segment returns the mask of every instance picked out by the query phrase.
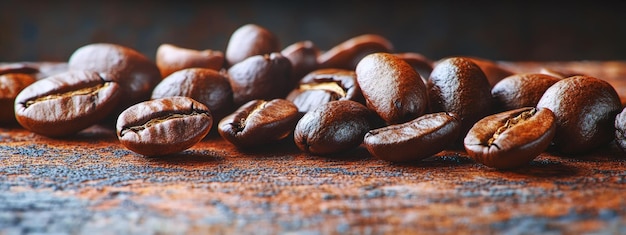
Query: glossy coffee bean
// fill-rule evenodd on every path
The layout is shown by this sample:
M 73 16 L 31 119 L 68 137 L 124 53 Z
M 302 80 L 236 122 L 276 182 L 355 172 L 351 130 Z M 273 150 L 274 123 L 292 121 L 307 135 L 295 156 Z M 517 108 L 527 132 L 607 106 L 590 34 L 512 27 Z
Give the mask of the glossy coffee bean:
M 476 121 L 488 115 L 492 114 L 492 105 L 491 88 L 485 75 L 479 67 L 469 59 L 461 57 L 451 57 L 441 60 L 435 66 L 428 81 L 430 105 L 432 112 L 449 112 L 457 114 L 461 120 L 462 124 L 460 137 L 463 137 Z M 458 141 L 462 143 L 462 139 Z
M 514 74 L 513 72 L 506 69 L 494 61 L 488 59 L 476 57 L 466 57 L 480 67 L 488 81 L 491 87 L 492 87 L 504 78 L 510 76 Z
M 269 101 L 261 100 L 254 100 L 250 101 L 239 108 L 234 112 L 221 120 L 218 125 L 219 134 L 226 140 L 239 148 L 249 148 L 274 143 L 285 138 L 291 134 L 297 122 L 301 116 L 298 112 L 297 107 L 290 101 L 283 99 L 274 99 Z
M 15 117 L 14 106 L 15 100 L 18 94 L 25 88 L 36 81 L 35 76 L 30 74 L 16 73 L 10 73 L 6 74 L 0 75 L 0 125 L 13 125 L 18 124 Z
M 236 29 L 231 36 L 228 42 L 225 55 L 227 66 L 231 66 L 240 62 L 251 56 L 258 55 L 268 54 L 281 51 L 280 41 L 271 31 L 259 25 L 253 24 L 246 24 Z
M 626 108 L 625 108 L 616 116 L 614 125 L 615 127 L 615 141 L 617 145 L 622 151 L 626 151 Z
M 197 50 L 186 48 L 184 48 L 170 44 L 162 44 L 157 48 L 156 55 L 156 64 L 160 71 L 162 77 L 164 78 L 177 71 L 188 68 L 204 68 L 216 70 L 221 70 L 225 62 L 224 54 L 220 51 L 214 50 Z
M 535 107 L 543 94 L 549 87 L 561 79 L 549 75 L 537 73 L 525 73 L 523 74 L 518 74 L 512 75 L 503 79 L 494 86 L 491 91 L 495 103 L 496 109 L 503 111 L 516 109 L 524 107 Z
M 116 127 L 116 133 L 121 144 L 134 152 L 147 156 L 157 156 L 178 153 L 191 147 L 203 139 L 208 133 L 212 127 L 213 119 L 210 110 L 204 105 L 188 97 L 169 97 L 146 101 L 136 104 L 123 111 L 118 117 Z
M 410 65 L 403 60 L 388 53 L 374 53 L 366 56 L 359 62 L 356 68 L 357 81 L 366 102 L 367 107 L 376 112 L 383 120 L 389 124 L 396 124 L 406 122 L 414 119 L 420 116 L 426 112 L 428 108 L 428 95 L 426 87 L 419 75 Z
M 476 161 L 490 167 L 500 169 L 507 169 L 519 167 L 527 164 L 534 159 L 541 153 L 545 151 L 550 144 L 556 132 L 556 122 L 554 114 L 550 109 L 542 108 L 526 107 L 495 114 L 486 117 L 480 120 L 473 126 L 465 137 L 464 141 L 464 145 L 468 155 Z
M 229 79 L 233 93 L 233 98 L 236 105 L 242 105 L 247 102 L 255 99 L 268 100 L 284 97 L 289 91 L 288 86 L 291 73 L 291 65 L 290 61 L 279 53 L 272 53 L 270 54 L 252 56 L 234 65 L 228 69 Z
M 370 130 L 371 124 L 371 118 L 375 115 L 365 106 L 357 102 L 349 100 L 340 100 L 323 104 L 311 111 L 304 114 L 297 124 L 294 130 L 294 140 L 299 149 L 304 152 L 316 155 L 329 155 L 344 152 L 358 147 L 363 141 L 364 135 Z
M 281 52 L 282 55 L 290 60 L 292 67 L 291 84 L 289 85 L 289 89 L 292 89 L 296 87 L 298 82 L 307 74 L 317 69 L 318 67 L 317 57 L 319 56 L 320 52 L 313 42 L 309 41 L 301 41 L 290 45 L 283 49 Z
M 184 96 L 189 97 L 203 104 L 209 108 L 214 119 L 218 120 L 231 113 L 234 109 L 233 94 L 227 75 L 223 70 L 219 72 L 213 69 L 199 68 L 183 69 L 173 73 L 161 81 L 154 89 L 152 93 L 151 99 L 156 99 L 175 96 Z
M 402 53 L 393 53 L 393 55 L 403 60 L 413 67 L 418 73 L 421 77 L 425 83 L 430 76 L 430 74 L 432 71 L 434 62 L 425 56 L 419 53 L 411 52 L 404 52 Z
M 318 60 L 319 68 L 336 68 L 354 70 L 361 59 L 367 55 L 372 53 L 381 52 L 391 53 L 394 50 L 391 42 L 382 36 L 374 34 L 364 34 L 349 39 L 340 43 L 329 50 L 319 55 Z
M 556 149 L 564 153 L 573 154 L 581 154 L 586 153 L 596 148 L 609 143 L 615 138 L 615 129 L 614 125 L 616 116 L 622 109 L 620 99 L 615 89 L 606 81 L 590 76 L 581 75 L 562 79 L 547 89 L 537 104 L 537 108 L 547 108 L 553 111 L 556 117 L 557 128 L 554 143 Z
M 354 71 L 342 69 L 318 69 L 308 74 L 301 79 L 299 86 L 291 91 L 286 98 L 295 104 L 300 112 L 305 113 L 316 108 L 322 104 L 337 100 L 351 100 L 363 103 L 365 102 L 360 89 L 356 80 L 356 74 Z
M 118 109 L 113 112 L 113 120 L 123 110 L 129 106 L 149 99 L 152 91 L 157 84 L 161 81 L 161 75 L 159 70 L 155 63 L 142 54 L 135 50 L 121 45 L 106 43 L 96 43 L 83 46 L 74 51 L 70 57 L 68 62 L 69 70 L 85 70 L 98 72 L 102 74 L 106 74 L 107 78 L 118 83 L 121 89 L 124 98 L 121 102 Z
M 16 118 L 20 125 L 32 132 L 51 137 L 58 137 L 70 135 L 97 123 L 117 107 L 122 98 L 121 88 L 117 82 L 110 80 L 96 72 L 88 71 L 78 71 L 74 70 L 52 76 L 38 81 L 23 89 L 15 99 L 15 112 Z
M 453 140 L 457 138 L 460 132 L 460 120 L 450 113 L 441 112 L 437 113 L 426 114 L 408 122 L 388 126 L 371 130 L 365 135 L 363 144 L 367 149 L 370 154 L 377 158 L 388 161 L 397 162 L 404 162 L 417 161 L 431 156 L 444 150 Z

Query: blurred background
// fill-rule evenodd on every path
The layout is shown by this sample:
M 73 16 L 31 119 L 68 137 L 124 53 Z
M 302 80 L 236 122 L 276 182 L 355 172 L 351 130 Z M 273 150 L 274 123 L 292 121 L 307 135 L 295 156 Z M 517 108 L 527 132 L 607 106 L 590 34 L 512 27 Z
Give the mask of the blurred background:
M 311 40 L 322 50 L 327 50 L 335 45 L 352 37 L 367 33 L 379 34 L 393 42 L 396 52 L 418 52 L 434 60 L 451 55 L 470 55 L 496 60 L 526 61 L 601 60 L 626 60 L 626 3 L 615 1 L 395 1 L 243 1 L 239 0 L 219 1 L 175 1 L 151 0 L 121 1 L 117 0 L 95 1 L 62 0 L 58 1 L 30 0 L 0 0 L 0 62 L 25 61 L 66 61 L 77 48 L 90 43 L 103 42 L 114 43 L 133 48 L 154 60 L 157 47 L 163 43 L 170 43 L 181 47 L 224 51 L 230 35 L 239 27 L 248 23 L 255 23 L 268 29 L 278 36 L 283 47 L 300 40 Z

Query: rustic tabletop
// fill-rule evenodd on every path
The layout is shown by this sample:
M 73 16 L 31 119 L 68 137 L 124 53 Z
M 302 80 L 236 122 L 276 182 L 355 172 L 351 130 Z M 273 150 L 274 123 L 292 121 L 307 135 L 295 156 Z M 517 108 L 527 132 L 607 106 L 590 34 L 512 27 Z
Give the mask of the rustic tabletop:
M 168 157 L 145 157 L 134 153 L 121 146 L 112 130 L 94 126 L 70 138 L 54 139 L 34 134 L 18 127 L 0 128 L 0 234 L 295 234 L 416 234 L 494 234 L 626 234 L 626 154 L 612 144 L 584 156 L 563 156 L 550 151 L 542 154 L 527 166 L 516 170 L 498 171 L 476 163 L 461 150 L 447 150 L 423 161 L 410 164 L 396 164 L 375 159 L 362 146 L 337 158 L 311 156 L 300 152 L 291 139 L 251 152 L 243 152 L 221 139 L 213 129 L 207 138 L 186 151 Z M 543 66 L 575 70 L 607 80 L 615 87 L 624 102 L 626 95 L 626 62 L 585 62 L 502 62 L 503 66 L 519 72 L 534 71 Z

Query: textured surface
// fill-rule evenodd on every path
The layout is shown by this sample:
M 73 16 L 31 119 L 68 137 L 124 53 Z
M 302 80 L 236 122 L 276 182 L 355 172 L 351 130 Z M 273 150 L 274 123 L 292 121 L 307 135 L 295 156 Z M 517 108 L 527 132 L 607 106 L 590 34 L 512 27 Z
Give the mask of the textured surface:
M 544 153 L 527 167 L 511 171 L 497 171 L 475 163 L 462 151 L 446 151 L 418 163 L 401 165 L 373 159 L 362 146 L 336 159 L 311 156 L 301 153 L 291 140 L 251 152 L 241 152 L 220 138 L 213 129 L 211 135 L 190 149 L 174 156 L 154 158 L 142 157 L 122 147 L 111 130 L 99 127 L 93 127 L 67 139 L 51 139 L 31 133 L 21 128 L 0 128 L 0 234 L 46 233 L 117 234 L 245 233 L 266 234 L 281 234 L 293 232 L 308 234 L 358 233 L 363 234 L 433 233 L 448 234 L 466 233 L 549 234 L 626 234 L 626 155 L 613 144 L 580 158 Z M 621 77 L 605 77 L 615 85 Z M 532 63 L 515 68 L 534 69 Z M 616 64 L 620 70 L 626 68 L 622 62 Z

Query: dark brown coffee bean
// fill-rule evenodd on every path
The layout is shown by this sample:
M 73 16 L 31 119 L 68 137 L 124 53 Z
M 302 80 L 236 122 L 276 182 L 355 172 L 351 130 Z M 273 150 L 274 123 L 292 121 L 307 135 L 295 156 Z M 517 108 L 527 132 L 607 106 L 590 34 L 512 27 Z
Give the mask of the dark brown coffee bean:
M 226 140 L 239 148 L 249 148 L 274 143 L 285 138 L 291 134 L 297 122 L 301 116 L 298 112 L 297 107 L 290 101 L 283 99 L 275 99 L 270 101 L 260 100 L 254 100 L 250 101 L 239 108 L 233 113 L 225 117 L 219 122 L 218 127 L 219 134 Z
M 161 81 L 154 89 L 152 93 L 151 99 L 155 99 L 176 96 L 184 96 L 189 97 L 203 104 L 209 108 L 214 119 L 218 120 L 229 114 L 234 110 L 233 95 L 227 76 L 224 71 L 219 72 L 213 69 L 199 68 L 183 69 L 173 73 Z
M 614 125 L 615 127 L 615 141 L 617 145 L 622 151 L 626 151 L 626 108 L 625 108 L 616 116 Z
M 365 135 L 363 144 L 372 155 L 380 159 L 395 162 L 402 162 L 417 161 L 431 156 L 444 150 L 453 140 L 457 138 L 460 132 L 460 121 L 451 113 L 440 112 L 438 113 L 427 114 L 405 123 L 392 125 L 376 129 L 371 130 Z
M 428 82 L 431 112 L 439 112 L 443 111 L 457 114 L 462 123 L 460 137 L 463 137 L 476 121 L 488 115 L 492 114 L 492 105 L 491 88 L 484 74 L 480 68 L 469 59 L 461 57 L 451 57 L 441 60 L 435 65 Z M 458 142 L 462 144 L 462 139 Z
M 615 137 L 615 129 L 614 125 L 616 116 L 622 109 L 620 99 L 615 89 L 606 81 L 593 77 L 581 75 L 566 78 L 559 81 L 546 90 L 537 105 L 538 108 L 547 108 L 553 111 L 556 117 L 557 128 L 554 143 L 555 147 L 561 152 L 571 154 L 579 154 L 586 153 L 596 148 L 611 142 Z
M 188 68 L 204 68 L 216 70 L 221 70 L 225 62 L 224 54 L 220 51 L 214 50 L 197 50 L 179 47 L 171 44 L 162 44 L 157 48 L 156 55 L 156 64 L 161 72 L 161 76 L 164 78 L 177 71 Z
M 229 39 L 225 53 L 225 58 L 229 67 L 240 62 L 252 56 L 268 54 L 280 51 L 280 42 L 274 34 L 264 27 L 254 24 L 246 24 L 235 30 Z
M 420 116 L 426 112 L 428 108 L 428 95 L 426 87 L 419 75 L 410 65 L 403 60 L 388 53 L 374 53 L 366 56 L 359 62 L 356 68 L 357 81 L 366 102 L 367 107 L 376 112 L 383 120 L 389 124 L 396 124 L 406 122 L 414 119 Z
M 403 60 L 413 67 L 418 73 L 421 77 L 425 84 L 433 69 L 433 64 L 434 62 L 425 56 L 419 53 L 411 52 L 405 52 L 403 53 L 394 53 L 393 55 Z
M 488 116 L 480 120 L 473 126 L 465 137 L 464 141 L 464 145 L 468 155 L 476 161 L 490 167 L 500 169 L 507 169 L 519 167 L 527 164 L 534 159 L 541 153 L 545 151 L 550 144 L 556 132 L 556 121 L 553 113 L 550 109 L 542 108 L 525 107 L 518 109 L 512 110 Z
M 122 98 L 121 89 L 117 82 L 101 77 L 98 73 L 90 71 L 79 71 L 73 70 L 40 80 L 23 89 L 15 99 L 15 112 L 16 118 L 20 125 L 33 132 L 50 137 L 58 137 L 70 135 L 97 123 L 110 113 L 118 104 Z
M 510 76 L 514 74 L 513 72 L 508 70 L 504 68 L 494 61 L 483 58 L 475 57 L 466 57 L 480 67 L 488 81 L 491 87 L 492 87 L 504 78 Z
M 247 102 L 255 99 L 268 100 L 284 97 L 289 91 L 287 85 L 289 81 L 291 73 L 291 65 L 290 61 L 279 53 L 273 53 L 269 54 L 252 56 L 234 65 L 228 69 L 229 79 L 233 93 L 233 98 L 236 105 L 242 105 Z
M 356 74 L 354 71 L 342 69 L 318 69 L 308 74 L 301 79 L 299 86 L 290 92 L 286 99 L 292 101 L 298 108 L 300 112 L 304 113 L 314 109 L 322 104 L 337 100 L 351 100 L 363 103 L 365 102 L 360 89 L 356 80 Z
M 535 107 L 543 94 L 549 87 L 561 79 L 549 75 L 536 73 L 526 73 L 524 74 L 517 74 L 504 78 L 493 87 L 491 91 L 497 110 L 503 110 L 501 111 L 517 109 L 524 107 Z
M 297 124 L 294 130 L 294 140 L 299 149 L 305 152 L 317 155 L 327 155 L 341 153 L 358 147 L 363 141 L 364 135 L 370 130 L 371 124 L 371 117 L 375 115 L 364 105 L 354 101 L 348 100 L 340 100 L 326 103 L 321 105 L 315 109 L 304 114 Z
M 0 125 L 13 125 L 18 124 L 15 117 L 14 106 L 15 100 L 18 94 L 24 89 L 32 83 L 36 82 L 36 78 L 32 74 L 14 73 L 9 73 L 7 74 L 0 75 Z
M 289 89 L 296 88 L 297 84 L 304 76 L 318 68 L 317 58 L 320 53 L 319 49 L 310 41 L 300 41 L 288 46 L 281 51 L 281 54 L 285 57 L 289 59 L 292 65 L 292 73 L 290 81 Z
M 118 83 L 121 89 L 124 98 L 120 103 L 117 109 L 113 111 L 110 118 L 113 123 L 118 114 L 129 106 L 149 99 L 154 88 L 161 80 L 161 75 L 159 70 L 155 63 L 142 54 L 133 49 L 119 45 L 106 43 L 94 43 L 79 48 L 70 56 L 68 64 L 70 70 L 82 70 L 98 72 L 109 77 L 107 78 Z
M 133 105 L 121 113 L 118 118 L 116 128 L 118 138 L 121 144 L 127 148 L 137 153 L 148 156 L 154 156 L 167 155 L 180 152 L 191 147 L 203 139 L 208 133 L 212 127 L 213 119 L 210 110 L 204 105 L 188 97 L 168 97 L 143 102 Z
M 357 36 L 340 43 L 329 50 L 319 55 L 318 60 L 319 68 L 338 68 L 342 69 L 355 70 L 357 65 L 362 58 L 371 53 L 382 52 L 391 53 L 393 50 L 393 46 L 391 42 L 382 36 L 374 34 L 366 34 Z

